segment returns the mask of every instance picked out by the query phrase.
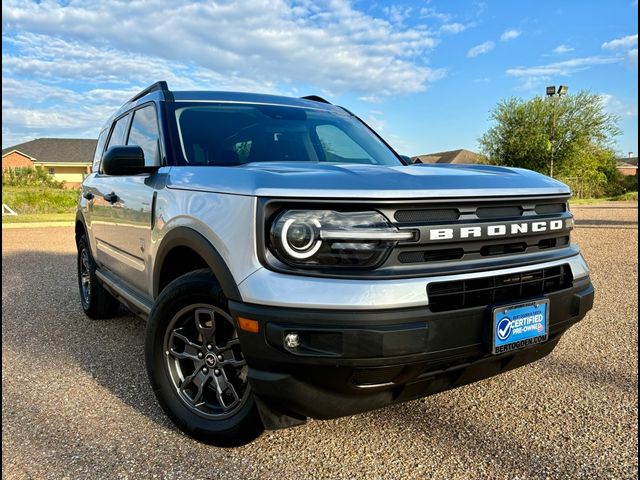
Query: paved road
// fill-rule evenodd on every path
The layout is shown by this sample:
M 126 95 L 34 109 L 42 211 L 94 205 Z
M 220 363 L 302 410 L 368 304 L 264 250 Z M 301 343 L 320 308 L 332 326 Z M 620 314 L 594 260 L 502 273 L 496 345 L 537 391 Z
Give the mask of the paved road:
M 638 417 L 637 202 L 577 208 L 578 228 L 575 234 L 590 263 L 597 292 L 596 307 L 585 320 L 569 331 L 553 354 L 540 362 L 483 382 L 383 410 L 334 421 L 312 421 L 303 427 L 265 434 L 251 445 L 231 450 L 218 449 L 194 442 L 177 431 L 158 408 L 148 384 L 143 364 L 143 321 L 129 315 L 109 321 L 90 321 L 83 316 L 78 301 L 71 227 L 2 230 L 2 469 L 4 478 L 369 478 L 637 478 L 638 454 Z

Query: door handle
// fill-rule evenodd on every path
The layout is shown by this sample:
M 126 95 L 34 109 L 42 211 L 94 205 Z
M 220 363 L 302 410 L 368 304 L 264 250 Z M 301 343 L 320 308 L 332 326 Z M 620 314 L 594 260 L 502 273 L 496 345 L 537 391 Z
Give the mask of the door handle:
M 106 201 L 110 203 L 114 203 L 118 201 L 118 197 L 114 192 L 110 192 L 112 193 L 104 194 L 103 197 Z
M 82 196 L 87 200 L 92 200 L 94 198 L 94 194 L 88 191 L 87 192 L 83 192 Z

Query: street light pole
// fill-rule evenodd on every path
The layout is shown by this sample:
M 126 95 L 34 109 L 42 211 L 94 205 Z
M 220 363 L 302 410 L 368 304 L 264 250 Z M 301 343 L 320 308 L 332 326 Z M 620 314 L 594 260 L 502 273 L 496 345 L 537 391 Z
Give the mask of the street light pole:
M 552 104 L 552 119 L 550 140 L 551 146 L 550 171 L 549 177 L 553 178 L 554 161 L 555 145 L 555 137 L 556 115 L 556 98 L 566 94 L 568 90 L 568 86 L 564 85 L 560 85 L 557 90 L 555 86 L 548 86 L 546 89 L 546 94 L 551 98 Z
M 556 112 L 556 96 L 552 96 L 552 117 L 551 140 L 551 150 L 550 173 L 550 177 L 553 178 L 554 157 L 555 145 L 555 134 Z

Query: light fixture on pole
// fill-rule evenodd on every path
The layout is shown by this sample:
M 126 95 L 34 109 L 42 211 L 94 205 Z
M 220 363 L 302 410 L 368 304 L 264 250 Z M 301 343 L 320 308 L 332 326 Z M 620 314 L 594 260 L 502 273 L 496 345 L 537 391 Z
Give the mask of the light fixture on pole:
M 551 97 L 552 105 L 552 119 L 550 145 L 551 149 L 550 170 L 549 176 L 553 178 L 554 157 L 555 149 L 555 134 L 556 112 L 556 102 L 555 97 L 559 97 L 565 95 L 568 90 L 568 85 L 560 85 L 556 91 L 556 86 L 546 86 L 546 95 Z

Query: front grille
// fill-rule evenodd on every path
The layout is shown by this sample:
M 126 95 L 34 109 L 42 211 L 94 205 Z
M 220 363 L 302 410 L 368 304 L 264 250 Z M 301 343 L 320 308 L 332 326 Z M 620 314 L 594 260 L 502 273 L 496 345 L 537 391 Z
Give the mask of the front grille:
M 540 215 L 547 214 L 553 214 L 566 212 L 567 208 L 565 203 L 552 203 L 550 204 L 542 204 L 536 205 L 535 212 Z
M 570 225 L 566 222 L 571 216 L 566 203 L 566 196 L 560 197 L 508 199 L 502 200 L 468 199 L 431 204 L 394 205 L 381 210 L 399 228 L 415 232 L 416 241 L 400 243 L 395 247 L 382 267 L 401 268 L 443 268 L 446 262 L 472 262 L 497 257 L 520 256 L 526 254 L 550 254 L 551 250 L 570 247 Z M 488 228 L 494 226 L 509 229 L 515 225 L 524 225 L 522 230 L 510 231 L 505 235 L 489 233 Z M 546 229 L 550 222 L 562 221 L 562 228 Z M 543 230 L 533 230 L 532 225 L 538 220 L 546 226 Z
M 512 274 L 472 279 L 432 283 L 427 286 L 430 311 L 437 312 L 489 305 L 496 303 L 516 302 L 525 299 L 557 291 L 571 287 L 573 280 L 570 267 L 566 265 L 559 266 Z
M 569 236 L 563 235 L 556 237 L 530 237 L 524 241 L 514 241 L 508 242 L 502 241 L 484 242 L 487 244 L 481 244 L 480 242 L 470 243 L 464 248 L 446 248 L 403 251 L 398 254 L 398 261 L 402 264 L 408 264 L 427 263 L 457 260 L 471 260 L 494 256 L 507 255 L 519 253 L 532 253 L 549 249 L 565 247 L 569 245 Z
M 461 259 L 464 255 L 464 250 L 461 248 L 454 248 L 450 249 L 429 250 L 421 251 L 403 252 L 399 254 L 398 259 L 403 264 L 453 260 Z
M 522 216 L 523 212 L 522 207 L 518 206 L 501 206 L 499 207 L 481 207 L 476 209 L 476 214 L 478 218 L 499 218 L 518 217 Z
M 449 209 L 431 209 L 409 210 L 399 210 L 395 212 L 394 217 L 399 223 L 418 223 L 440 221 L 454 221 L 458 219 L 460 215 L 459 211 L 453 207 Z
M 423 208 L 399 209 L 394 212 L 393 217 L 399 224 L 417 224 L 421 223 L 455 221 L 463 218 L 470 219 L 501 219 L 525 217 L 528 213 L 538 215 L 546 215 L 563 213 L 567 211 L 566 203 L 551 202 L 547 200 L 532 203 L 518 202 L 513 202 L 485 205 L 478 203 L 469 205 Z

